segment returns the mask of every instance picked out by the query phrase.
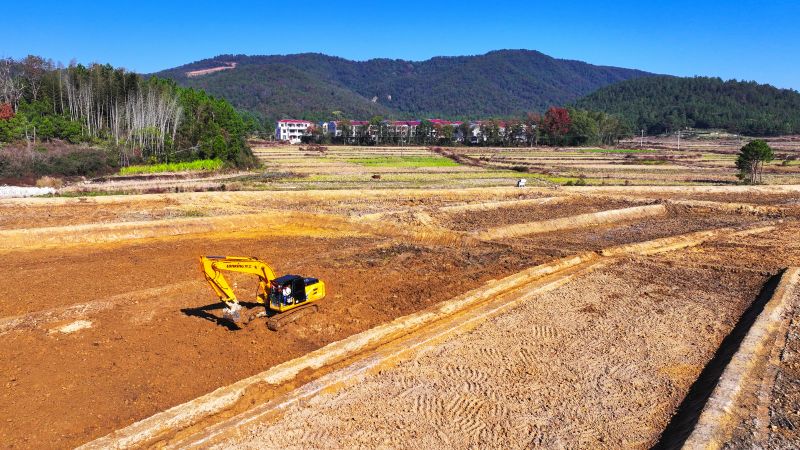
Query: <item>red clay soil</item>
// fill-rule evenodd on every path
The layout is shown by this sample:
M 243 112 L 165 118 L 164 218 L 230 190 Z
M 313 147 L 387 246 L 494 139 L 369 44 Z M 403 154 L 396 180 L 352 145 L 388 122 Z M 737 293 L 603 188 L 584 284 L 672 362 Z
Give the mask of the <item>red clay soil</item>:
M 513 224 L 553 219 L 587 213 L 637 206 L 635 203 L 622 200 L 603 199 L 579 197 L 565 201 L 557 201 L 539 205 L 517 206 L 510 204 L 501 208 L 477 212 L 473 211 L 454 213 L 439 213 L 439 220 L 450 229 L 462 231 L 472 231 Z
M 7 301 L 0 306 L 0 351 L 0 364 L 5 388 L 0 396 L 0 416 L 6 421 L 0 429 L 0 441 L 10 448 L 63 448 L 76 446 L 104 434 L 357 332 L 455 296 L 481 284 L 549 259 L 551 255 L 510 253 L 502 246 L 485 245 L 463 249 L 412 246 L 373 239 L 262 238 L 258 239 L 146 241 L 133 245 L 36 252 L 16 252 L 5 255 L 0 264 L 1 271 L 12 274 L 5 287 Z M 237 331 L 201 316 L 221 313 L 218 309 L 204 311 L 197 309 L 217 302 L 199 272 L 197 257 L 204 254 L 256 255 L 274 264 L 276 272 L 317 276 L 327 282 L 329 296 L 320 303 L 320 313 L 305 317 L 277 332 L 268 331 L 262 318 Z M 79 319 L 90 320 L 93 327 L 70 334 L 48 333 L 50 329 Z M 255 280 L 231 276 L 243 300 L 254 293 Z M 65 306 L 87 303 L 87 312 L 63 316 Z M 24 315 L 12 324 L 7 317 Z M 50 310 L 50 320 L 39 312 Z
M 610 225 L 599 226 L 583 229 L 562 231 L 538 235 L 516 238 L 504 241 L 519 249 L 558 252 L 562 255 L 572 254 L 578 251 L 591 250 L 595 251 L 612 246 L 644 241 L 680 234 L 725 227 L 734 227 L 754 224 L 759 222 L 759 218 L 751 216 L 731 215 L 695 214 L 691 216 L 685 215 L 673 215 L 626 222 Z

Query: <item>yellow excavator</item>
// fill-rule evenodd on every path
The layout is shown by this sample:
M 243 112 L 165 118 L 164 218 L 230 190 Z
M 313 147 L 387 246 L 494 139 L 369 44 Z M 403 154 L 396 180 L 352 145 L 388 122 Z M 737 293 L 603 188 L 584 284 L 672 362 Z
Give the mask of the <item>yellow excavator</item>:
M 208 283 L 226 307 L 223 312 L 224 318 L 235 323 L 247 322 L 254 316 L 242 314 L 242 307 L 233 290 L 223 275 L 224 271 L 252 274 L 258 276 L 259 280 L 255 302 L 263 305 L 273 312 L 267 323 L 269 329 L 276 330 L 287 323 L 291 322 L 308 313 L 317 311 L 317 305 L 312 303 L 325 297 L 325 284 L 321 280 L 295 275 L 285 275 L 277 278 L 269 265 L 255 257 L 211 256 L 202 256 L 200 260 L 203 273 Z M 266 311 L 258 315 L 266 316 Z

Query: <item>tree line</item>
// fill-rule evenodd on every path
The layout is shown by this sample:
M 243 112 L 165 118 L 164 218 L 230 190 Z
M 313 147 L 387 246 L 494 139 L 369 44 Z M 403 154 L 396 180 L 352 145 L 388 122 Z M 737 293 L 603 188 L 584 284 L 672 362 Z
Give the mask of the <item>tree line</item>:
M 24 142 L 31 146 L 56 140 L 72 143 L 87 143 L 102 147 L 115 154 L 118 165 L 124 166 L 133 163 L 183 161 L 208 158 L 221 159 L 236 165 L 253 165 L 254 159 L 246 143 L 249 126 L 238 112 L 226 101 L 212 97 L 202 91 L 179 87 L 171 80 L 143 76 L 107 65 L 95 64 L 88 65 L 72 64 L 66 67 L 37 56 L 29 56 L 20 60 L 0 59 L 0 142 Z
M 475 122 L 464 121 L 453 125 L 436 123 L 422 119 L 413 134 L 406 129 L 395 127 L 381 116 L 373 116 L 365 126 L 345 119 L 338 121 L 337 136 L 325 133 L 321 127 L 315 125 L 303 139 L 304 143 L 364 145 L 439 145 L 444 146 L 461 145 L 514 147 L 544 145 L 569 145 L 573 146 L 592 145 L 614 145 L 621 139 L 630 135 L 631 131 L 620 117 L 599 112 L 569 108 L 551 107 L 544 113 L 527 113 L 523 118 L 492 119 Z

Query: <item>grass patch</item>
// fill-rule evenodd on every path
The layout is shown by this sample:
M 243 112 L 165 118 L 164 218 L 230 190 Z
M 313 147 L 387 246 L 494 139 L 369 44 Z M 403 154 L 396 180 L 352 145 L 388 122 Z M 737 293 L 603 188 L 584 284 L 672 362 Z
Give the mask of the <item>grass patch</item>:
M 47 195 L 46 197 L 57 197 L 70 198 L 93 197 L 128 195 L 132 193 L 120 190 L 105 191 L 101 190 L 82 190 L 80 191 L 60 192 L 56 194 Z
M 354 158 L 345 159 L 346 161 L 369 167 L 451 167 L 458 166 L 459 164 L 447 158 L 434 156 L 386 156 L 382 157 Z
M 492 179 L 498 178 L 507 179 L 516 179 L 524 177 L 519 173 L 508 171 L 482 171 L 478 172 L 434 173 L 381 173 L 381 180 L 373 180 L 370 174 L 312 174 L 305 178 L 300 178 L 286 181 L 331 182 L 370 182 L 374 183 L 387 182 L 435 182 L 453 180 L 469 180 Z
M 703 154 L 701 154 L 701 160 L 707 160 L 705 161 L 714 160 L 735 160 L 738 156 L 734 154 L 727 155 L 729 154 L 706 153 Z
M 188 209 L 190 210 L 183 211 L 183 217 L 203 217 L 207 215 L 205 212 L 198 209 Z
M 150 165 L 137 165 L 120 168 L 120 175 L 151 174 L 151 173 L 172 172 L 195 171 L 212 171 L 220 169 L 224 163 L 220 160 L 210 160 L 207 159 L 188 162 L 166 163 Z
M 605 153 L 626 154 L 647 153 L 651 153 L 657 151 L 652 149 L 613 149 L 591 148 L 576 148 L 575 151 L 593 153 Z

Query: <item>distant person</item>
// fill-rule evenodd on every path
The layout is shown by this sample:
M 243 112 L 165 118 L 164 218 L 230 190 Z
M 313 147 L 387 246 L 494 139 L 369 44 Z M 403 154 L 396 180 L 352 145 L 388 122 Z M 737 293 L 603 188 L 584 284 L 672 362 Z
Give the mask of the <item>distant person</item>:
M 293 299 L 291 295 L 291 288 L 289 285 L 285 286 L 283 290 L 284 302 L 287 306 L 293 304 Z

